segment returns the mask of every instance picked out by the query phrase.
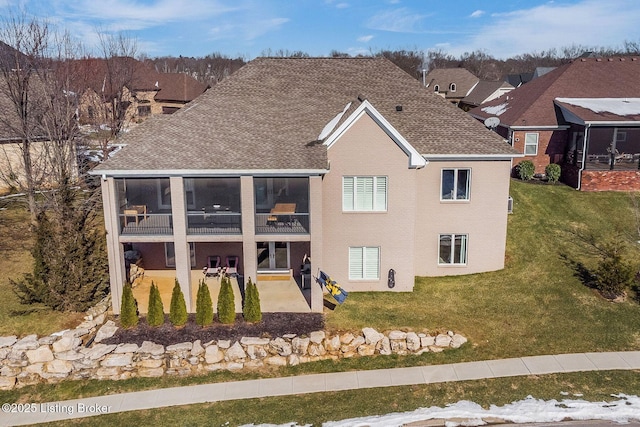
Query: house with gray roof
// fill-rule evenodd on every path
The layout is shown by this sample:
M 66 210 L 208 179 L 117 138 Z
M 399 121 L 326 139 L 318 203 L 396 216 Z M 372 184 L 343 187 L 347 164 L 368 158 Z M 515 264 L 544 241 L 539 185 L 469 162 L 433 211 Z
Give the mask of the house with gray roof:
M 123 283 L 129 278 L 129 263 L 139 262 L 148 277 L 175 276 L 185 295 L 189 311 L 195 311 L 195 284 L 204 278 L 215 296 L 220 274 L 228 273 L 239 296 L 248 277 L 259 285 L 263 311 L 323 311 L 322 288 L 308 281 L 322 270 L 347 291 L 412 291 L 415 276 L 459 275 L 498 270 L 504 266 L 509 178 L 515 151 L 505 140 L 442 98 L 384 58 L 259 58 L 249 63 L 171 116 L 152 118 L 121 138 L 124 148 L 92 172 L 101 177 L 114 311 L 118 314 Z
M 605 58 L 595 57 L 582 57 L 562 66 L 558 67 L 501 97 L 470 110 L 470 114 L 482 121 L 490 117 L 498 117 L 500 124 L 496 131 L 507 139 L 513 147 L 534 163 L 537 173 L 544 174 L 547 164 L 554 163 L 562 165 L 562 180 L 575 188 L 588 191 L 611 190 L 640 190 L 640 67 L 640 58 L 635 56 Z

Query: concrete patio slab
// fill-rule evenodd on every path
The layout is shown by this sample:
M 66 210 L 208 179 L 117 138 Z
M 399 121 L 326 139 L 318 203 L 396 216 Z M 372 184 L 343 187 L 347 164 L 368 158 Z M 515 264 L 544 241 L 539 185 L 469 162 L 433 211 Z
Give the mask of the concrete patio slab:
M 618 352 L 617 354 L 633 369 L 640 369 L 640 351 L 631 351 L 627 352 Z
M 326 379 L 324 374 L 318 374 L 314 375 L 306 375 L 295 377 L 293 377 L 293 393 L 303 393 L 322 392 L 327 390 L 326 385 Z
M 404 385 L 425 384 L 425 380 L 422 371 L 421 367 L 408 367 L 404 368 L 395 368 L 392 373 L 391 377 L 392 385 L 396 386 L 399 385 Z
M 586 355 L 581 353 L 575 354 L 564 354 L 556 355 L 555 358 L 565 372 L 593 371 L 597 370 L 596 366 L 592 363 Z
M 629 364 L 617 353 L 586 353 L 587 358 L 595 365 L 598 370 L 602 370 L 629 369 Z
M 356 372 L 342 372 L 340 373 L 329 373 L 325 374 L 325 379 L 326 389 L 336 391 L 358 389 L 358 376 Z
M 490 360 L 486 361 L 488 365 L 495 377 L 503 377 L 516 376 L 527 375 L 530 373 L 528 369 L 524 363 L 521 358 L 510 358 L 512 359 L 494 360 Z
M 553 373 L 564 372 L 563 368 L 553 356 L 549 355 L 543 356 L 537 356 L 523 357 L 522 360 L 528 369 L 531 374 L 544 374 Z
M 437 365 L 435 366 L 427 366 L 421 367 L 422 372 L 425 380 L 427 384 L 431 383 L 435 383 L 451 381 L 457 381 L 457 376 L 453 367 L 453 365 Z
M 472 380 L 484 378 L 493 378 L 494 375 L 486 361 L 480 361 L 476 362 L 472 362 L 460 363 L 454 365 L 454 370 L 459 381 L 460 380 Z
M 383 387 L 392 385 L 391 374 L 391 370 L 385 369 L 379 369 L 381 370 L 361 371 L 357 371 L 358 383 L 358 388 L 364 388 Z

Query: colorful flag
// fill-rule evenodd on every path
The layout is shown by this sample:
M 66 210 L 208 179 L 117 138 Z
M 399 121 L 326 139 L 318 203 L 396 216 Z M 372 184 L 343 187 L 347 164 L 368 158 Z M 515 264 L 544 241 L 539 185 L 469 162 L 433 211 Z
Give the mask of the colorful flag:
M 348 295 L 348 292 L 343 289 L 325 273 L 322 271 L 320 271 L 319 275 L 320 276 L 316 278 L 316 282 L 325 287 L 329 293 L 339 304 L 343 303 Z

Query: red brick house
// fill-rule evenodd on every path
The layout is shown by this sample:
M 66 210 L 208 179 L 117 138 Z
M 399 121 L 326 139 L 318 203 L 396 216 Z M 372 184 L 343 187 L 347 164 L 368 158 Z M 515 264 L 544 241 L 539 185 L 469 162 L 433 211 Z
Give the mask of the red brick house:
M 560 67 L 501 97 L 471 110 L 470 114 L 480 120 L 497 116 L 501 122 L 496 131 L 510 142 L 512 146 L 535 164 L 537 173 L 544 173 L 544 168 L 551 163 L 562 164 L 562 180 L 575 188 L 588 191 L 607 190 L 640 190 L 640 58 L 631 56 L 612 58 L 580 58 Z

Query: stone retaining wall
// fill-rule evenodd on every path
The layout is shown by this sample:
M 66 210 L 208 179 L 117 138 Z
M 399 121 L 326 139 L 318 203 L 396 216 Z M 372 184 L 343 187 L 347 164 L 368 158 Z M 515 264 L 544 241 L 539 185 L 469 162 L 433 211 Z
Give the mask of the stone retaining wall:
M 291 366 L 316 360 L 347 358 L 361 356 L 400 354 L 421 354 L 425 352 L 439 352 L 449 348 L 458 348 L 467 341 L 465 337 L 454 333 L 430 334 L 399 331 L 379 332 L 371 328 L 364 328 L 358 332 L 348 332 L 330 335 L 323 331 L 315 331 L 306 336 L 287 335 L 275 338 L 245 337 L 238 341 L 218 340 L 203 343 L 199 340 L 166 346 L 146 341 L 140 347 L 136 344 L 105 344 L 100 342 L 113 335 L 117 329 L 113 321 L 105 321 L 105 312 L 110 302 L 105 299 L 88 314 L 83 323 L 74 329 L 39 338 L 35 335 L 30 335 L 18 340 L 16 336 L 0 337 L 0 389 L 6 389 L 44 382 L 56 382 L 66 379 L 124 379 L 132 377 L 159 377 L 165 375 L 181 375 L 200 374 L 208 371 L 254 369 L 266 366 Z

